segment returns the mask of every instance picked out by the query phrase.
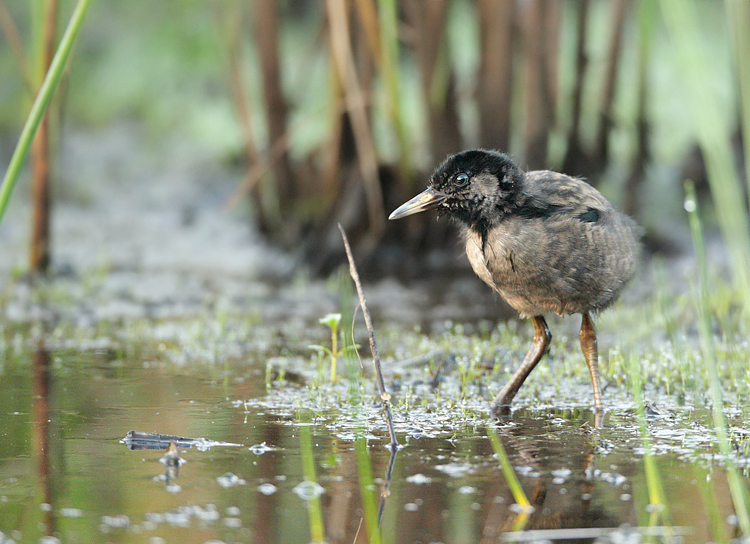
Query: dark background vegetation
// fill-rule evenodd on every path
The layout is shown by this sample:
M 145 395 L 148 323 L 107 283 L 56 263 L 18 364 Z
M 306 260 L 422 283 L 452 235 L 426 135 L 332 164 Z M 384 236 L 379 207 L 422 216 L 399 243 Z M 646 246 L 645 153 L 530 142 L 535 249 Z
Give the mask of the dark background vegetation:
M 132 1 L 99 0 L 91 8 L 50 114 L 47 151 L 30 155 L 29 178 L 49 176 L 55 194 L 64 200 L 66 180 L 58 177 L 56 167 L 66 154 L 66 136 L 72 133 L 102 134 L 118 126 L 136 133 L 141 145 L 126 161 L 147 176 L 152 165 L 180 163 L 181 158 L 169 155 L 167 142 L 182 141 L 200 149 L 237 181 L 223 197 L 227 210 L 248 210 L 248 220 L 274 245 L 293 252 L 313 274 L 326 274 L 340 264 L 343 254 L 335 223 L 341 222 L 350 235 L 365 275 L 420 274 L 431 268 L 454 267 L 457 259 L 424 259 L 436 249 L 445 248 L 454 255 L 453 228 L 428 213 L 395 223 L 385 220 L 391 210 L 423 187 L 432 168 L 449 153 L 477 146 L 506 150 L 526 169 L 549 168 L 588 178 L 647 228 L 650 249 L 666 251 L 686 240 L 686 220 L 682 215 L 682 179 L 692 177 L 705 197 L 709 192 L 686 70 L 680 66 L 679 40 L 663 18 L 671 2 L 632 1 L 492 0 L 378 0 Z M 4 43 L 0 51 L 0 159 L 7 162 L 43 71 L 45 43 L 54 44 L 74 5 L 71 1 L 40 0 L 28 3 L 2 0 Z M 739 107 L 741 89 L 732 37 L 743 27 L 744 2 L 686 1 L 696 27 L 683 29 L 700 49 L 705 88 L 717 107 L 711 110 L 726 152 L 743 172 Z M 31 237 L 31 269 L 45 270 L 50 261 L 38 210 Z M 90 146 L 90 161 L 98 161 L 96 145 Z M 734 175 L 735 193 L 745 184 Z

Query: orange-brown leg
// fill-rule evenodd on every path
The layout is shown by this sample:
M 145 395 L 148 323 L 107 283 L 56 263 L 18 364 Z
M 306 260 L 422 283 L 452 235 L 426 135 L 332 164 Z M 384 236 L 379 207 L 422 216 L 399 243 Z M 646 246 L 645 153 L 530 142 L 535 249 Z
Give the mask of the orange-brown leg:
M 551 334 L 543 316 L 539 315 L 532 318 L 535 330 L 534 340 L 521 365 L 511 378 L 501 390 L 493 401 L 491 407 L 492 414 L 496 414 L 504 408 L 508 407 L 522 385 L 531 372 L 548 350 L 551 339 Z
M 592 322 L 588 313 L 582 313 L 582 322 L 580 332 L 580 340 L 583 353 L 590 372 L 594 391 L 594 404 L 596 412 L 601 412 L 603 409 L 599 377 L 598 360 L 598 351 L 596 335 Z

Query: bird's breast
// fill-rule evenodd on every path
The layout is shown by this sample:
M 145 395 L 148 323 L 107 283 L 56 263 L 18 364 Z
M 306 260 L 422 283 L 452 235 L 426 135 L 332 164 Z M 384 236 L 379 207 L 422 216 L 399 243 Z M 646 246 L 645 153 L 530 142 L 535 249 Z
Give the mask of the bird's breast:
M 485 243 L 481 234 L 469 228 L 466 232 L 466 253 L 471 266 L 476 275 L 492 288 L 498 290 L 493 277 L 488 267 L 488 263 L 484 253 L 485 247 Z

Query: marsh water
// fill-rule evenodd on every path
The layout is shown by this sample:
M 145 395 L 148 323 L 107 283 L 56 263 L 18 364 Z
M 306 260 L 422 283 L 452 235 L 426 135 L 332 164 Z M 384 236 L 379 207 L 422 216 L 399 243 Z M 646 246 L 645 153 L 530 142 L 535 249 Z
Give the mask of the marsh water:
M 651 507 L 643 460 L 646 453 L 631 401 L 617 388 L 606 391 L 610 408 L 600 429 L 594 428 L 585 382 L 574 382 L 563 407 L 524 400 L 507 420 L 493 421 L 481 395 L 466 395 L 459 403 L 451 399 L 451 372 L 441 384 L 421 383 L 408 373 L 387 376 L 394 395 L 394 419 L 401 448 L 391 457 L 382 411 L 370 386 L 362 381 L 315 384 L 317 372 L 292 371 L 293 357 L 288 358 L 286 376 L 266 376 L 266 365 L 253 362 L 253 357 L 227 358 L 217 370 L 201 365 L 177 365 L 158 355 L 167 348 L 158 346 L 153 350 L 114 349 L 105 342 L 72 349 L 49 338 L 26 351 L 17 333 L 17 345 L 6 345 L 0 395 L 3 426 L 0 444 L 0 527 L 4 542 L 40 542 L 50 534 L 64 542 L 308 542 L 314 539 L 316 519 L 321 520 L 325 542 L 373 542 L 378 516 L 382 542 L 606 541 L 635 543 L 643 540 L 701 542 L 731 533 L 733 517 L 722 463 L 714 455 L 708 414 L 664 401 L 648 408 L 648 424 L 667 502 L 663 509 Z M 178 442 L 179 461 L 165 459 L 165 450 L 134 446 L 125 436 L 132 430 L 190 438 L 195 442 Z M 487 433 L 496 433 L 532 506 L 528 514 L 516 504 Z M 534 394 L 550 398 L 544 388 Z

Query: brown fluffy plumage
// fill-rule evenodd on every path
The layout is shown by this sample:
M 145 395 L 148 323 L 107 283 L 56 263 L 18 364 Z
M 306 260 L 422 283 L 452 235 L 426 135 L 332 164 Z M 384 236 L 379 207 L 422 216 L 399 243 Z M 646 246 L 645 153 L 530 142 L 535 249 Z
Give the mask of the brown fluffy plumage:
M 432 175 L 428 189 L 394 211 L 391 220 L 432 208 L 455 219 L 464 226 L 467 256 L 475 273 L 523 316 L 534 318 L 535 341 L 519 369 L 493 402 L 493 409 L 508 405 L 525 379 L 547 350 L 551 336 L 542 314 L 552 312 L 562 315 L 582 313 L 581 343 L 591 373 L 597 410 L 601 408 L 598 374 L 596 340 L 589 314 L 604 309 L 614 302 L 637 269 L 641 230 L 634 221 L 614 207 L 602 194 L 582 180 L 549 171 L 524 172 L 502 153 L 484 150 L 469 150 L 450 157 L 440 165 Z

